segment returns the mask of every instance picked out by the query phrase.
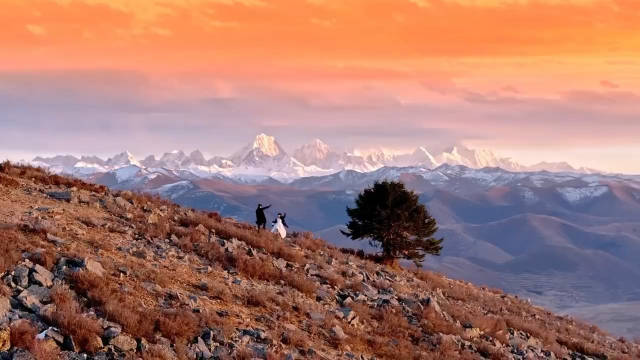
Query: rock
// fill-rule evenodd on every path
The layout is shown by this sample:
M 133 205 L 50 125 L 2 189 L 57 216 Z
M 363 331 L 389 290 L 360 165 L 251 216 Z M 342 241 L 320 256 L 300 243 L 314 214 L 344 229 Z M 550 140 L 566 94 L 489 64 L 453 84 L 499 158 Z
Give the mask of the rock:
M 273 263 L 275 267 L 282 271 L 285 271 L 287 266 L 287 261 L 281 258 L 278 258 L 273 260 Z
M 308 312 L 308 315 L 311 320 L 316 322 L 320 322 L 324 321 L 325 317 L 325 314 L 318 312 Z
M 71 336 L 67 335 L 64 338 L 62 346 L 63 349 L 69 351 L 73 352 L 77 352 L 79 350 L 78 349 L 73 338 Z
M 443 317 L 443 313 L 436 300 L 432 297 L 427 297 L 425 298 L 420 300 L 420 302 L 423 306 L 432 307 L 436 313 L 437 313 Z
M 47 192 L 47 196 L 48 196 L 53 199 L 61 201 L 71 202 L 72 198 L 72 193 L 69 191 L 55 191 L 51 192 Z
M 333 326 L 330 331 L 332 337 L 338 340 L 343 340 L 347 338 L 347 336 L 344 332 L 342 328 L 340 326 L 336 325 L 337 326 Z
M 53 235 L 49 233 L 47 233 L 46 237 L 48 241 L 52 243 L 57 247 L 64 245 L 66 242 L 66 241 L 59 237 Z
M 198 283 L 198 288 L 203 291 L 207 291 L 209 290 L 209 286 L 207 282 L 203 281 L 202 281 Z
M 159 219 L 157 214 L 153 213 L 152 214 L 148 216 L 147 221 L 148 224 L 157 224 Z
M 63 344 L 64 342 L 64 336 L 60 333 L 54 328 L 53 327 L 49 327 L 49 328 L 42 332 L 36 336 L 36 339 L 42 340 L 46 340 L 48 339 L 52 340 L 56 342 L 56 344 Z
M 16 266 L 13 272 L 13 282 L 18 286 L 23 288 L 27 288 L 29 285 L 29 268 L 21 264 L 21 265 Z
M 346 322 L 351 324 L 353 322 L 357 321 L 357 317 L 356 313 L 350 308 L 348 307 L 344 307 L 339 309 L 336 311 L 336 316 L 341 319 L 345 320 Z
M 479 337 L 482 333 L 480 329 L 478 328 L 465 328 L 462 337 L 463 338 L 467 340 L 471 340 Z
M 116 205 L 125 210 L 129 210 L 133 205 L 123 198 L 121 197 L 116 197 L 114 200 L 116 204 Z
M 34 356 L 29 352 L 26 350 L 18 349 L 13 355 L 12 360 L 35 360 Z
M 50 292 L 47 288 L 36 285 L 32 285 L 27 289 L 20 293 L 17 298 L 20 303 L 27 308 L 36 313 L 38 313 L 43 306 L 43 303 L 47 303 L 51 301 L 50 296 Z
M 119 350 L 125 352 L 129 351 L 134 350 L 137 348 L 137 343 L 134 339 L 129 336 L 124 334 L 120 334 L 114 338 L 110 341 L 110 345 L 112 345 Z
M 35 284 L 43 286 L 48 288 L 53 286 L 54 275 L 49 271 L 45 268 L 38 264 L 33 267 L 33 271 L 31 273 L 31 278 Z
M 146 281 L 142 283 L 142 287 L 144 288 L 148 291 L 154 293 L 162 293 L 163 291 L 162 287 L 157 284 L 150 282 Z
M 200 232 L 204 235 L 208 235 L 209 231 L 204 225 L 200 224 L 195 228 L 195 229 Z
M 95 260 L 89 258 L 85 258 L 83 261 L 83 266 L 85 270 L 91 273 L 101 277 L 103 276 L 105 271 L 101 264 Z
M 121 334 L 121 329 L 118 327 L 107 327 L 109 328 L 105 329 L 103 337 L 109 342 L 111 340 L 115 338 Z
M 0 352 L 3 351 L 7 351 L 11 347 L 10 336 L 10 329 L 7 327 L 3 327 L 1 328 L 0 329 Z
M 208 359 L 212 357 L 213 356 L 208 347 L 202 338 L 198 337 L 196 341 L 195 346 L 196 352 L 199 358 Z

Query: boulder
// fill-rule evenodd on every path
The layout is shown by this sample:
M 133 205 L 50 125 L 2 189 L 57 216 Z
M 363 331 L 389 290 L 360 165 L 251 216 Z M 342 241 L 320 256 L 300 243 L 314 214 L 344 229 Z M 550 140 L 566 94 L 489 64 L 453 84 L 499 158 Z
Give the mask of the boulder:
M 71 191 L 55 191 L 51 192 L 48 192 L 47 195 L 48 196 L 53 199 L 61 201 L 71 202 L 72 198 L 72 194 Z
M 198 337 L 195 344 L 195 348 L 197 355 L 199 358 L 208 359 L 212 357 L 213 356 L 208 347 L 204 341 L 201 337 Z
M 31 275 L 31 279 L 36 285 L 40 285 L 48 288 L 53 286 L 54 275 L 49 271 L 45 268 L 38 264 L 36 264 L 32 269 Z
M 110 341 L 115 338 L 121 334 L 121 329 L 118 327 L 108 327 L 104 332 L 104 338 L 108 341 Z
M 123 198 L 121 197 L 116 197 L 114 200 L 116 204 L 116 205 L 125 210 L 129 210 L 133 205 Z
M 135 350 L 137 347 L 137 343 L 134 339 L 129 336 L 124 334 L 121 334 L 110 340 L 110 345 L 112 345 L 117 349 L 124 352 Z
M 350 308 L 348 307 L 344 307 L 339 309 L 336 311 L 336 316 L 341 319 L 342 319 L 348 323 L 352 324 L 350 323 L 357 321 L 357 317 L 356 313 Z
M 57 247 L 64 245 L 66 241 L 59 237 L 53 235 L 49 233 L 48 232 L 46 236 L 48 241 L 52 243 Z
M 35 360 L 34 356 L 28 351 L 27 350 L 19 349 L 13 355 L 12 360 Z
M 47 288 L 36 285 L 33 285 L 28 288 L 18 295 L 17 300 L 24 306 L 34 312 L 38 313 L 45 303 L 51 302 L 50 296 L 50 292 Z
M 340 326 L 336 325 L 337 326 L 333 326 L 330 331 L 331 335 L 334 339 L 341 340 L 343 340 L 347 338 L 347 336 L 344 332 L 342 328 Z
M 15 267 L 12 277 L 13 277 L 13 282 L 18 286 L 23 288 L 27 288 L 29 285 L 29 268 L 21 264 Z
M 89 258 L 85 258 L 83 261 L 83 266 L 85 270 L 96 275 L 101 277 L 103 276 L 105 271 L 101 264 L 95 260 Z

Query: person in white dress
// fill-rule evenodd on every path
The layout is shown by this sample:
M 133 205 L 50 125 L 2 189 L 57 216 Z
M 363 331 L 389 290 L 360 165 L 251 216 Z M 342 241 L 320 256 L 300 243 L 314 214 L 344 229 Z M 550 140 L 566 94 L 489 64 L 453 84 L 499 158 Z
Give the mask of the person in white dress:
M 286 214 L 278 213 L 276 218 L 272 223 L 274 224 L 272 229 L 271 232 L 274 233 L 278 233 L 281 237 L 283 240 L 286 236 L 286 232 L 287 234 L 286 228 L 288 228 L 288 226 L 285 220 L 286 216 Z

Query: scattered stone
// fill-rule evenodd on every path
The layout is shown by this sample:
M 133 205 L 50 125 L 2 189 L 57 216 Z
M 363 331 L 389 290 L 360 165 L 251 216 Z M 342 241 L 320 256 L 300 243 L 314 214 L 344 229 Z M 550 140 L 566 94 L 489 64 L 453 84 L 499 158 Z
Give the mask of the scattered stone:
M 79 350 L 78 349 L 72 336 L 66 335 L 64 338 L 62 346 L 62 349 L 73 352 L 77 352 Z
M 38 264 L 35 264 L 31 273 L 31 278 L 35 284 L 43 286 L 48 288 L 53 286 L 54 275 L 49 271 L 45 268 Z
M 57 247 L 59 247 L 65 244 L 66 242 L 66 241 L 59 237 L 53 235 L 49 233 L 47 233 L 47 241 L 48 241 L 52 243 Z
M 114 200 L 116 204 L 116 205 L 125 210 L 129 210 L 133 205 L 123 198 L 121 197 L 116 197 Z
M 198 287 L 197 285 L 198 289 L 199 289 L 203 291 L 207 291 L 209 290 L 209 286 L 207 282 L 203 281 L 201 281 L 200 283 L 199 281 Z
M 34 356 L 29 352 L 27 350 L 19 349 L 13 355 L 12 360 L 35 360 Z
M 212 357 L 213 356 L 208 347 L 202 338 L 198 337 L 196 340 L 195 347 L 197 355 L 199 358 L 208 359 Z
M 109 328 L 105 329 L 103 337 L 109 342 L 111 340 L 115 338 L 121 334 L 121 329 L 118 327 L 107 327 Z
M 103 276 L 105 271 L 101 264 L 95 260 L 89 258 L 85 258 L 83 261 L 83 266 L 85 270 L 91 273 L 101 277 Z
M 108 344 L 112 345 L 119 350 L 124 352 L 134 350 L 137 348 L 137 343 L 134 339 L 129 336 L 124 334 L 121 334 L 110 340 L 112 341 Z
M 61 201 L 71 202 L 72 198 L 72 193 L 69 191 L 55 191 L 51 192 L 47 192 L 47 196 L 48 196 L 53 199 Z
M 16 266 L 13 272 L 13 282 L 18 286 L 22 288 L 27 288 L 29 284 L 29 268 L 23 265 L 20 265 Z
M 17 300 L 24 306 L 34 312 L 38 313 L 45 303 L 51 302 L 50 296 L 50 292 L 47 288 L 36 285 L 32 285 L 17 296 Z
M 332 327 L 330 332 L 332 337 L 338 340 L 343 340 L 347 338 L 347 336 L 344 332 L 342 328 L 339 326 L 337 325 Z
M 316 312 L 308 312 L 308 315 L 311 320 L 316 322 L 320 322 L 324 321 L 325 317 L 325 315 L 324 313 Z
M 356 313 L 350 308 L 348 307 L 344 307 L 339 309 L 336 311 L 336 316 L 341 319 L 342 319 L 348 323 L 352 323 L 357 321 L 357 317 Z

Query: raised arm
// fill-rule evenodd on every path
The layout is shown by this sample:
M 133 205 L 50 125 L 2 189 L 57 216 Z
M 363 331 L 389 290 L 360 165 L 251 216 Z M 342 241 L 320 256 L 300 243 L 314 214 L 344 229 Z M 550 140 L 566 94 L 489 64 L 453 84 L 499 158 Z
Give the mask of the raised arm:
M 271 204 L 269 204 L 269 205 L 262 208 L 262 209 L 266 209 L 265 210 L 271 207 Z

